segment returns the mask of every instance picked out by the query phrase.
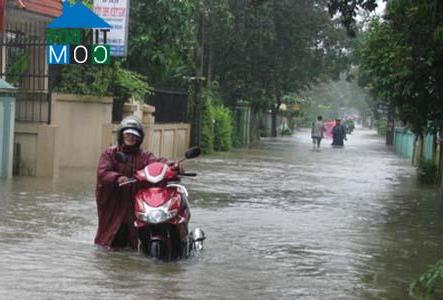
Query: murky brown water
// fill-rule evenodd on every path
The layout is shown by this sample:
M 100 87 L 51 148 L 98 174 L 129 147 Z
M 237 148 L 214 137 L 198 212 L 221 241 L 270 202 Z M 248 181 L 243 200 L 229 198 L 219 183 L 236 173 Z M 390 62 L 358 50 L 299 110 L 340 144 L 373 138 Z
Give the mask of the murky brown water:
M 206 251 L 199 257 L 175 263 L 157 263 L 131 252 L 101 252 L 92 243 L 97 222 L 94 198 L 94 172 L 73 170 L 56 180 L 28 178 L 16 178 L 11 181 L 0 181 L 0 299 L 203 299 L 404 299 L 409 283 L 431 263 L 442 256 L 443 236 L 443 216 L 438 188 L 416 185 L 415 172 L 409 162 L 394 155 L 371 131 L 358 131 L 350 137 L 345 149 L 333 149 L 325 143 L 320 152 L 312 151 L 308 132 L 302 132 L 293 137 L 264 140 L 257 146 L 227 154 L 204 157 L 188 163 L 188 171 L 198 170 L 200 176 L 194 179 L 185 179 L 192 197 L 192 213 L 191 228 L 202 227 L 208 236 Z

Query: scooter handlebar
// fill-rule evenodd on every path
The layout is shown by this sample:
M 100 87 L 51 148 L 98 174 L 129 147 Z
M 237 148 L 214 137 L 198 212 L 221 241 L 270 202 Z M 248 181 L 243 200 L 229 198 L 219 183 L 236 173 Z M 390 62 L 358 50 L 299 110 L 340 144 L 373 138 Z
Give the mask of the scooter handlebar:
M 140 181 L 136 178 L 128 178 L 128 180 L 127 181 L 122 183 L 118 185 L 120 187 L 133 183 Z M 192 177 L 196 177 L 197 175 L 197 173 L 190 173 L 184 172 L 182 173 L 176 173 L 176 175 L 183 176 Z
M 192 177 L 196 177 L 197 175 L 197 173 L 179 173 L 179 175 L 184 176 Z
M 129 184 L 139 181 L 137 179 L 133 178 L 128 178 L 128 180 L 126 182 L 119 184 L 119 187 Z

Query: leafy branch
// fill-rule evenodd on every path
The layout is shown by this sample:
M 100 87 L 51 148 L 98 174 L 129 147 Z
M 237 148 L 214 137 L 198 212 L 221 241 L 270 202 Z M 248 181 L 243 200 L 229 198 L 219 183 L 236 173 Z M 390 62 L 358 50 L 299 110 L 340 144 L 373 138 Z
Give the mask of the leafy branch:
M 416 298 L 425 300 L 426 299 L 430 299 L 431 295 L 434 293 L 437 286 L 442 281 L 443 277 L 443 260 L 439 260 L 436 264 L 432 266 L 423 274 L 415 281 L 411 284 L 409 288 L 409 292 L 410 296 Z

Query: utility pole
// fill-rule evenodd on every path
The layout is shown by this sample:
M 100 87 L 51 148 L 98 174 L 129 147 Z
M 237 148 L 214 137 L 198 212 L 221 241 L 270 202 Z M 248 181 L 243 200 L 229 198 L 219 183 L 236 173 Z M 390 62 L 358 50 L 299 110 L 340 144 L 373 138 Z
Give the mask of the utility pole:
M 203 76 L 204 69 L 205 47 L 205 21 L 207 13 L 202 2 L 201 5 L 202 6 L 198 15 L 198 22 L 197 20 L 198 28 L 196 34 L 196 43 L 194 51 L 194 58 L 195 70 L 196 76 L 192 77 L 184 77 L 182 78 L 193 84 L 193 105 L 191 111 L 190 110 L 192 120 L 191 121 L 191 143 L 193 146 L 200 145 L 201 139 L 201 124 L 202 98 L 202 83 L 205 79 Z
M 201 117 L 202 105 L 202 91 L 201 93 L 202 86 L 202 82 L 206 79 L 203 77 L 190 77 L 184 76 L 183 79 L 187 80 L 191 86 L 191 83 L 193 88 L 192 101 L 192 105 L 190 111 L 189 111 L 191 119 L 190 121 L 191 125 L 191 145 L 193 146 L 200 145 L 201 137 L 201 123 L 202 115 Z
M 394 137 L 394 131 L 395 127 L 394 120 L 394 115 L 392 105 L 391 103 L 388 108 L 387 115 L 387 122 L 386 141 L 386 145 L 390 145 L 389 146 L 393 145 Z

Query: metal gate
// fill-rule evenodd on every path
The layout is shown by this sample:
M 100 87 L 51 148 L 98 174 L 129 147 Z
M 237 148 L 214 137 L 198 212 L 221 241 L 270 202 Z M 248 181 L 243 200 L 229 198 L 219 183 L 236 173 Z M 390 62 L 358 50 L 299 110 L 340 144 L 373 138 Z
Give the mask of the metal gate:
M 144 103 L 151 105 L 155 107 L 155 123 L 163 124 L 168 123 L 187 123 L 188 119 L 188 98 L 186 93 L 178 91 L 168 91 L 155 89 L 152 95 L 145 95 Z M 114 97 L 112 115 L 112 119 L 115 124 L 122 120 L 123 110 L 125 99 L 121 99 Z
M 9 83 L 18 89 L 16 95 L 16 113 L 15 117 L 16 121 L 26 122 L 51 123 L 51 89 L 49 77 L 49 69 L 46 63 L 46 46 L 45 33 L 47 22 L 31 22 L 29 23 L 8 24 L 6 28 L 5 32 L 0 33 L 0 76 Z
M 170 91 L 160 90 L 156 89 L 153 94 L 146 97 L 144 102 L 155 107 L 155 123 L 187 123 L 187 117 L 188 103 L 187 94 L 183 92 L 174 91 Z

